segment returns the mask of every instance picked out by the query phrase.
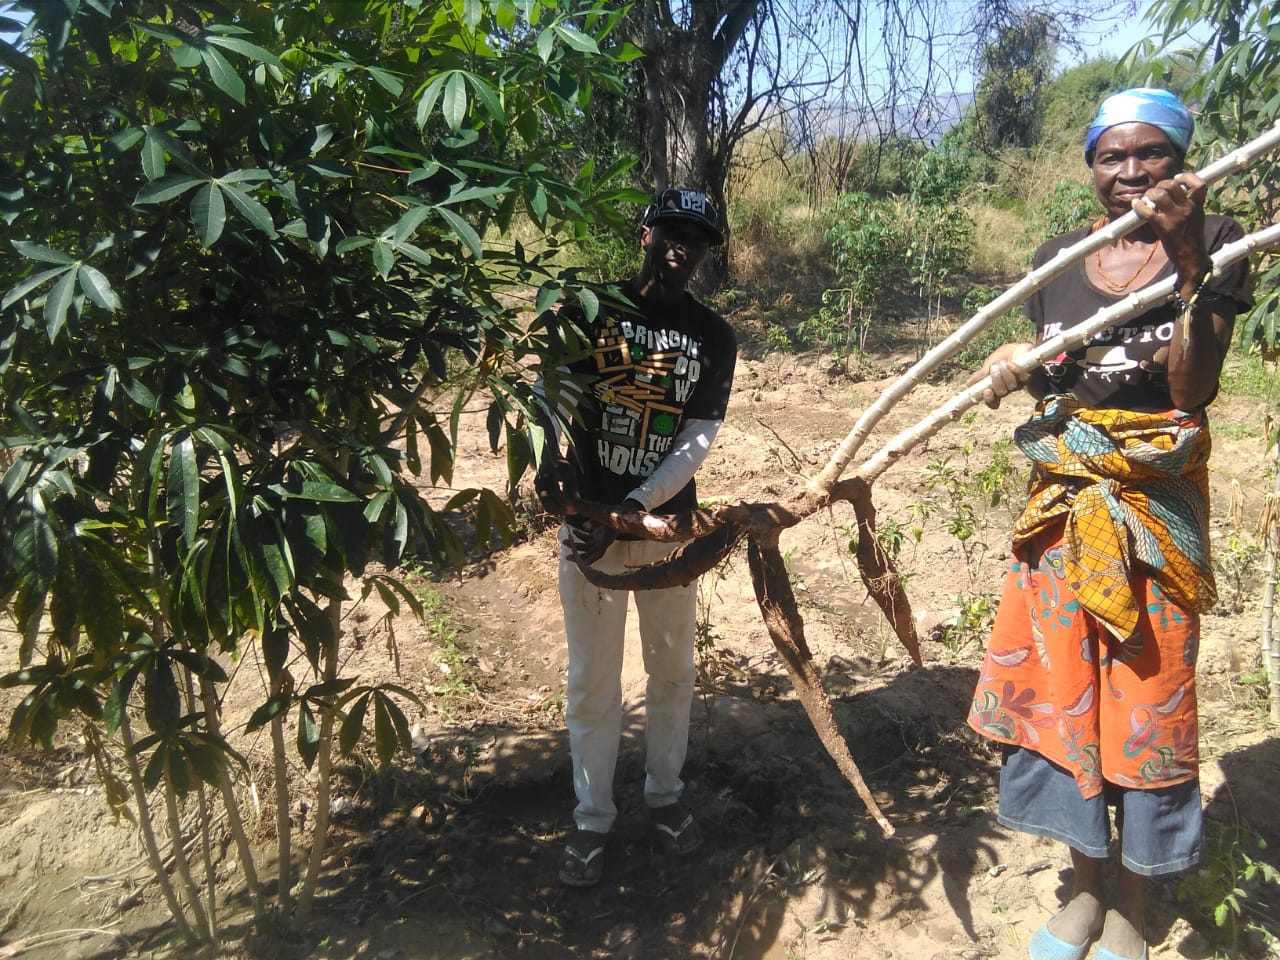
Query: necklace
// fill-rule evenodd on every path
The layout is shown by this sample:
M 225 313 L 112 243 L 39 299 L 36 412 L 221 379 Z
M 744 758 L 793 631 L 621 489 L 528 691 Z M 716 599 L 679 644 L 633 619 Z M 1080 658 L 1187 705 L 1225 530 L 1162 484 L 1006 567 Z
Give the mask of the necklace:
M 1146 257 L 1133 273 L 1123 281 L 1116 281 L 1105 272 L 1102 265 L 1101 249 L 1095 252 L 1095 264 L 1097 275 L 1104 285 L 1112 291 L 1118 293 L 1125 291 L 1151 262 L 1159 245 L 1158 243 L 1152 243 Z M 1107 218 L 1104 216 L 1094 223 L 1090 232 L 1095 232 L 1107 222 Z

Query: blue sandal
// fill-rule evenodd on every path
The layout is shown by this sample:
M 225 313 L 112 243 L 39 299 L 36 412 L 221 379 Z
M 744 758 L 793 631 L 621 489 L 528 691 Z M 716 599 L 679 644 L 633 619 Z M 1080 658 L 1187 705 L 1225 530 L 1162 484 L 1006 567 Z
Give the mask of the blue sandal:
M 1079 945 L 1071 944 L 1050 933 L 1047 921 L 1032 936 L 1028 949 L 1031 960 L 1083 960 L 1087 953 L 1092 942 L 1092 937 Z

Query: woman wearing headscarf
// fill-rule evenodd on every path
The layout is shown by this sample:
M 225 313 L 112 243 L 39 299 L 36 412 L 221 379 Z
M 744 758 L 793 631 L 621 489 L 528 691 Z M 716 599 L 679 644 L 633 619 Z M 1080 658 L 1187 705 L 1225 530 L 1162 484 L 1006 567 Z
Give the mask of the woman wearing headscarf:
M 1036 266 L 1132 209 L 1143 222 L 1139 229 L 1060 274 L 1026 303 L 1039 341 L 1047 340 L 1149 284 L 1170 285 L 1174 299 L 1113 327 L 1026 376 L 1009 365 L 1033 345 L 1011 342 L 992 352 L 975 378 L 991 375 L 988 406 L 1023 386 L 1039 401 L 1031 419 L 1015 431 L 1015 442 L 1033 463 L 1028 503 L 1013 527 L 1014 552 L 968 721 L 973 730 L 1002 744 L 998 821 L 1007 827 L 1067 843 L 1075 879 L 1069 900 L 1030 939 L 1032 960 L 1081 960 L 1096 940 L 1098 960 L 1145 957 L 1144 903 L 1147 878 L 1186 869 L 1199 861 L 1202 833 L 1195 684 L 1199 615 L 1217 599 L 1208 553 L 1207 406 L 1214 397 L 1236 314 L 1250 306 L 1245 263 L 1213 275 L 1210 254 L 1243 234 L 1233 220 L 1204 213 L 1205 183 L 1183 167 L 1194 124 L 1186 107 L 1168 91 L 1139 87 L 1107 97 L 1087 131 L 1084 154 L 1104 214 L 1094 225 L 1049 240 L 1033 256 Z M 1114 811 L 1119 861 L 1113 881 L 1104 882 L 1111 839 L 1110 811 Z

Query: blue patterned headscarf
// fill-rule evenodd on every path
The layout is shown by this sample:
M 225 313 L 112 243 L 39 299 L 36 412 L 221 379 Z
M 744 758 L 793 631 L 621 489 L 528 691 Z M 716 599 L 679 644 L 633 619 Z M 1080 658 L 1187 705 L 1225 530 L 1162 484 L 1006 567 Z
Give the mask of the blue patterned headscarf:
M 1160 88 L 1133 88 L 1111 95 L 1103 101 L 1087 132 L 1085 146 L 1085 161 L 1091 167 L 1097 142 L 1104 131 L 1113 126 L 1125 123 L 1140 122 L 1155 126 L 1165 133 L 1179 153 L 1184 155 L 1191 140 L 1194 123 L 1191 113 L 1174 94 Z

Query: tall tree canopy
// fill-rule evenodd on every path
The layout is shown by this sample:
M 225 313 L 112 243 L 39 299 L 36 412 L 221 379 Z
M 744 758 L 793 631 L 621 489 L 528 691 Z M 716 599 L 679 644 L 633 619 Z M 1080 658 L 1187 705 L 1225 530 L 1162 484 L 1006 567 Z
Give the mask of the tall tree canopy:
M 983 46 L 980 56 L 981 72 L 975 99 L 985 145 L 994 150 L 1009 146 L 1028 147 L 1040 137 L 1040 93 L 1051 75 L 1057 51 L 1057 39 L 1053 19 L 1043 11 L 1015 15 L 1010 22 L 997 27 L 995 38 Z

